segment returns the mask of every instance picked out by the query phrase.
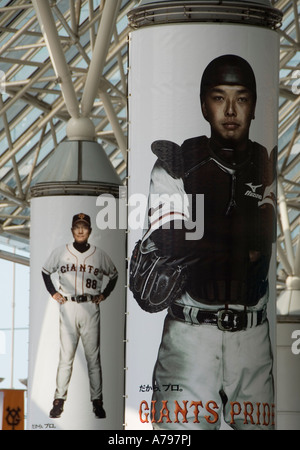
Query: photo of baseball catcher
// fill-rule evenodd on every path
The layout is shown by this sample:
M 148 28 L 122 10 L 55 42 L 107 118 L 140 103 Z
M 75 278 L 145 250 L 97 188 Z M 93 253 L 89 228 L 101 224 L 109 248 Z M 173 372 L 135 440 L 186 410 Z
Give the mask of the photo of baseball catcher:
M 255 117 L 257 98 L 256 78 L 250 64 L 239 56 L 227 54 L 216 58 L 208 64 L 203 73 L 200 88 L 200 103 L 203 116 L 210 125 L 211 137 L 203 135 L 185 140 L 182 145 L 162 140 L 154 141 L 151 148 L 157 158 L 151 174 L 148 216 L 148 240 L 155 246 L 157 255 L 168 259 L 171 264 L 183 267 L 186 280 L 180 296 L 169 305 L 153 375 L 152 424 L 154 429 L 220 429 L 222 417 L 232 429 L 272 429 L 274 425 L 273 359 L 267 315 L 269 266 L 276 234 L 276 148 L 268 150 L 260 144 L 249 139 L 250 126 Z M 191 230 L 186 228 L 187 220 L 197 220 L 197 194 L 204 194 L 204 235 L 198 240 L 191 238 Z M 190 204 L 173 201 L 176 193 L 179 199 L 188 196 Z M 179 389 L 163 389 L 171 385 Z
M 105 418 L 106 414 L 103 406 L 102 373 L 100 355 L 100 303 L 108 297 L 116 286 L 118 275 L 117 269 L 109 256 L 101 249 L 89 243 L 88 240 L 92 232 L 90 216 L 84 213 L 73 215 L 71 229 L 74 241 L 55 249 L 44 264 L 42 270 L 42 274 L 46 288 L 54 300 L 58 302 L 60 311 L 60 350 L 56 381 L 56 389 L 52 408 L 50 412 L 50 418 L 59 418 L 63 411 L 71 378 L 74 359 L 80 338 L 82 342 L 87 365 L 90 388 L 90 394 L 94 415 L 98 418 Z M 51 277 L 55 273 L 60 287 L 56 287 L 55 282 Z M 108 280 L 104 288 L 103 284 L 104 277 Z

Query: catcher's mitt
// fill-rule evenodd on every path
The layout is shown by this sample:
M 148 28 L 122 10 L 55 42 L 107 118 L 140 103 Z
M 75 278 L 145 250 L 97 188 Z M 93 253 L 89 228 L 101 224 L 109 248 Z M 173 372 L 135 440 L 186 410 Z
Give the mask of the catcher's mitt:
M 156 254 L 156 249 L 154 243 L 148 238 L 148 245 L 150 240 L 150 246 L 145 247 L 144 243 L 140 239 L 136 244 L 131 257 L 129 275 L 129 287 L 132 292 L 135 299 L 141 308 L 146 311 L 151 313 L 161 311 L 171 305 L 172 302 L 179 298 L 183 293 L 186 280 L 186 268 L 176 264 L 176 261 L 171 260 L 167 257 L 161 257 Z

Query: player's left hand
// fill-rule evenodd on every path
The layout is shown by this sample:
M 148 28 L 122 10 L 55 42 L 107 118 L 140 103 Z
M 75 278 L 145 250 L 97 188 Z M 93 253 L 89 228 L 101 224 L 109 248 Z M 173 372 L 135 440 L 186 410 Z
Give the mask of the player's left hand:
M 99 295 L 95 297 L 94 296 L 93 303 L 98 304 L 103 301 L 105 300 L 105 298 L 103 294 L 101 294 Z

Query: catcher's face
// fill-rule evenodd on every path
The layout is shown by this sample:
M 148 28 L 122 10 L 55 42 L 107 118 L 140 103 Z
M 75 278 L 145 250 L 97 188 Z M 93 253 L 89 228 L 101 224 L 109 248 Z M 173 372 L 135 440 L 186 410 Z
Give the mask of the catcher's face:
M 239 150 L 247 143 L 251 121 L 254 119 L 255 105 L 254 99 L 250 91 L 245 87 L 238 85 L 219 85 L 211 89 L 206 93 L 202 108 L 203 114 L 205 118 L 211 125 L 211 134 L 214 139 L 222 145 L 231 146 Z
M 88 225 L 83 222 L 78 222 L 73 226 L 72 231 L 72 232 L 75 242 L 80 243 L 86 243 L 91 233 L 91 229 Z

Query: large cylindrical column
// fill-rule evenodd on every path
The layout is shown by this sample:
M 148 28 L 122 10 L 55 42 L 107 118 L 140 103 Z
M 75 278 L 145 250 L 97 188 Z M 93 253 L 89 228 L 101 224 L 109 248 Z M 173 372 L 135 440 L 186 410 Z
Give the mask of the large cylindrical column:
M 276 179 L 279 40 L 276 31 L 283 15 L 267 1 L 142 1 L 129 15 L 132 32 L 130 36 L 129 99 L 129 181 L 128 188 L 129 210 L 128 256 L 131 260 L 130 285 L 128 296 L 126 412 L 125 419 L 127 429 L 194 430 L 229 428 L 238 429 L 272 429 L 276 426 L 273 373 L 275 347 L 276 305 Z M 179 265 L 185 277 L 183 287 L 166 308 L 152 314 L 148 313 L 172 287 L 169 273 L 162 275 L 166 265 L 162 266 L 153 284 L 156 267 L 149 265 L 147 281 L 138 265 L 136 244 L 144 235 L 148 231 L 144 247 L 149 251 L 155 246 L 157 255 L 168 258 L 173 274 Z
M 84 119 L 70 119 L 67 129 L 69 138 L 59 145 L 31 191 L 31 268 L 30 323 L 28 397 L 28 430 L 119 430 L 123 428 L 124 381 L 124 343 L 126 247 L 124 218 L 125 210 L 120 207 L 122 184 L 100 143 L 82 137 L 94 134 L 93 126 Z

